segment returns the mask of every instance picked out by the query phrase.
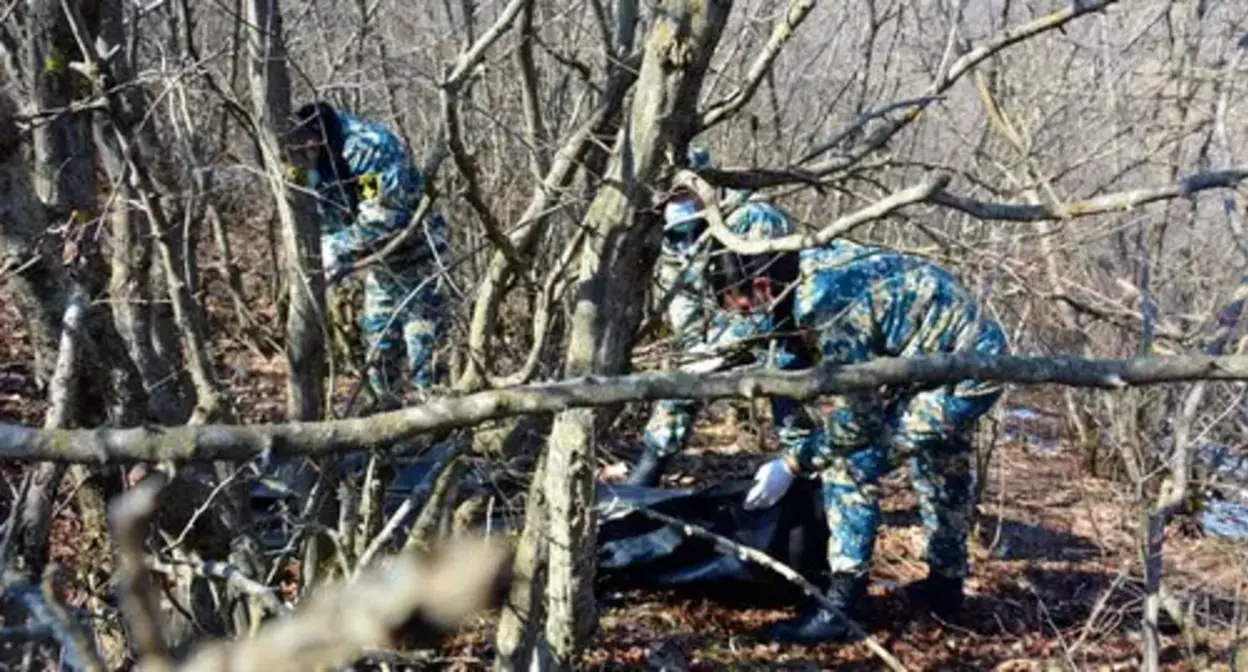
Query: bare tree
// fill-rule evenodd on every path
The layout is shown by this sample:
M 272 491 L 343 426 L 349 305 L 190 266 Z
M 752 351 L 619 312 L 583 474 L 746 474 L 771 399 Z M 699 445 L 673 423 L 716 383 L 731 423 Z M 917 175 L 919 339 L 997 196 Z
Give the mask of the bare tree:
M 573 668 L 594 627 L 595 477 L 604 441 L 632 419 L 628 404 L 674 396 L 723 399 L 782 394 L 807 398 L 868 385 L 990 376 L 1023 384 L 1062 383 L 1060 407 L 1091 468 L 1128 471 L 1121 485 L 1136 497 L 1146 579 L 1145 664 L 1160 659 L 1159 611 L 1175 597 L 1158 550 L 1162 531 L 1189 500 L 1192 451 L 1205 439 L 1243 439 L 1233 411 L 1245 377 L 1238 327 L 1247 250 L 1239 195 L 1248 170 L 1231 151 L 1246 138 L 1233 121 L 1245 108 L 1241 3 L 1043 3 L 871 0 L 856 2 L 509 0 L 492 3 L 75 2 L 23 0 L 0 9 L 5 81 L 0 99 L 0 235 L 7 299 L 22 310 L 45 423 L 39 431 L 7 418 L 0 425 L 0 456 L 29 464 L 15 549 L 36 571 L 46 557 L 53 499 L 68 464 L 93 465 L 93 490 L 123 488 L 110 466 L 174 462 L 181 493 L 159 509 L 150 554 L 124 571 L 140 584 L 146 566 L 174 582 L 197 620 L 240 636 L 282 610 L 268 589 L 296 565 L 300 600 L 321 594 L 322 578 L 364 576 L 371 562 L 400 546 L 428 547 L 476 504 L 459 484 L 467 475 L 503 480 L 525 523 L 497 636 L 499 667 Z M 1016 351 L 1048 358 L 888 361 L 788 375 L 748 372 L 699 378 L 650 372 L 672 341 L 656 324 L 663 297 L 650 286 L 659 229 L 654 201 L 676 178 L 702 189 L 748 187 L 786 207 L 802 233 L 765 244 L 735 241 L 741 251 L 791 250 L 852 236 L 929 256 L 958 272 L 1011 332 Z M 365 269 L 420 233 L 420 220 L 436 206 L 453 222 L 453 258 L 437 260 L 455 316 L 443 349 L 453 383 L 422 405 L 373 417 L 353 419 L 359 376 L 327 357 L 329 335 L 358 348 L 331 304 L 349 305 L 354 280 L 327 303 L 312 198 L 281 179 L 279 142 L 294 98 L 316 97 L 392 124 L 420 155 L 427 188 L 408 229 L 355 267 Z M 274 560 L 261 562 L 248 495 L 259 468 L 285 458 L 308 462 L 316 477 L 290 490 L 291 507 L 264 517 L 288 530 Z M 380 509 L 390 465 L 435 443 L 436 468 L 390 517 Z M 691 175 L 674 171 L 690 143 L 711 148 L 717 167 Z M 199 639 L 186 619 L 161 633 L 175 657 Z M 339 458 L 367 450 L 368 464 L 357 476 Z M 268 358 L 281 349 L 286 367 L 275 388 Z M 344 379 L 353 390 L 343 412 L 330 413 Z M 207 225 L 217 249 L 199 245 Z M 178 604 L 158 604 L 176 621 Z

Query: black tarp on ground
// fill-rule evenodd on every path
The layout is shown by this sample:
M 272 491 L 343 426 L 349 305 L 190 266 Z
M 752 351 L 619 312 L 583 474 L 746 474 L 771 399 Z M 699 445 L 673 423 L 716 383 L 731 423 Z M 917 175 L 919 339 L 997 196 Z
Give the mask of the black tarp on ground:
M 757 601 L 760 596 L 788 600 L 795 598 L 793 585 L 778 574 L 733 554 L 721 552 L 712 541 L 688 535 L 677 525 L 665 524 L 636 510 L 646 507 L 721 535 L 739 544 L 759 549 L 811 579 L 825 571 L 827 530 L 818 484 L 799 478 L 776 506 L 760 511 L 746 511 L 742 505 L 752 481 L 734 481 L 687 489 L 650 488 L 599 482 L 597 490 L 598 544 L 598 588 L 606 592 L 639 589 L 691 589 L 703 594 Z M 386 489 L 384 516 L 390 517 L 413 488 L 425 488 L 437 458 L 432 456 L 411 462 L 399 469 Z M 280 499 L 287 499 L 291 493 L 258 483 L 252 492 L 256 509 L 270 509 Z M 399 530 L 401 536 L 417 515 L 413 510 Z M 503 529 L 491 529 L 492 533 L 520 532 L 503 522 Z
M 599 518 L 598 586 L 605 590 L 685 588 L 755 594 L 788 592 L 792 585 L 778 574 L 733 554 L 721 552 L 712 541 L 688 535 L 678 525 L 666 524 L 635 510 L 643 506 L 706 529 L 742 545 L 757 548 L 811 579 L 825 570 L 827 531 L 819 489 L 814 483 L 799 478 L 778 505 L 762 511 L 747 511 L 741 506 L 752 481 L 736 481 L 695 489 L 646 488 L 599 483 L 597 507 Z M 775 596 L 787 600 L 793 596 L 786 594 Z

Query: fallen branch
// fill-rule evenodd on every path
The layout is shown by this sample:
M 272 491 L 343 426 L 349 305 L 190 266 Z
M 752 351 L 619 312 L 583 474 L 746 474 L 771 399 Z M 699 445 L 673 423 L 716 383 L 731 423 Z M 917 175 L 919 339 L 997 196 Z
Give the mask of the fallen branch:
M 807 596 L 817 601 L 823 606 L 841 616 L 854 636 L 864 640 L 867 647 L 891 669 L 900 672 L 905 672 L 906 668 L 877 641 L 873 638 L 855 621 L 842 612 L 823 592 L 793 569 L 760 550 L 737 543 L 702 527 L 647 508 L 632 508 L 633 511 L 663 523 L 679 527 L 684 534 L 709 540 L 722 552 L 736 555 L 741 558 L 759 565 L 779 574 L 802 589 Z
M 708 399 L 777 396 L 804 399 L 887 386 L 946 383 L 972 379 L 1029 384 L 1056 384 L 1107 389 L 1202 380 L 1248 381 L 1248 355 L 1212 356 L 1196 355 L 1108 360 L 1062 357 L 936 355 L 912 358 L 884 358 L 848 366 L 824 365 L 801 371 L 730 371 L 706 375 L 679 372 L 645 373 L 621 376 L 590 376 L 437 399 L 420 405 L 360 418 L 326 421 L 248 425 L 200 425 L 64 430 L 40 430 L 20 425 L 0 424 L 0 459 L 22 462 L 49 460 L 98 464 L 141 462 L 245 461 L 260 456 L 275 458 L 385 449 L 424 433 L 475 426 L 487 420 L 520 415 L 551 413 L 573 408 L 675 398 Z
M 465 619 L 483 609 L 497 607 L 510 584 L 511 551 L 503 546 L 478 540 L 455 540 L 431 554 L 404 553 L 362 573 L 358 580 L 326 587 L 307 600 L 293 617 L 269 623 L 250 639 L 212 643 L 199 649 L 179 668 L 179 672 L 203 672 L 231 670 L 293 670 L 324 669 L 349 663 L 370 649 L 428 645 L 459 626 Z

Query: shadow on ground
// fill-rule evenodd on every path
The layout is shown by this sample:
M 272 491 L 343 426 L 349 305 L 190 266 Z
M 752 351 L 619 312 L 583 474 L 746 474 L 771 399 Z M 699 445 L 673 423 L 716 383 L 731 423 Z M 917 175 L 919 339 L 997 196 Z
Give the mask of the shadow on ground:
M 990 670 L 1007 661 L 1069 656 L 1079 670 L 1132 659 L 1136 655 L 1142 599 L 1137 588 L 1109 572 L 1022 566 L 1013 574 L 995 571 L 976 594 L 969 595 L 962 616 L 948 624 L 917 610 L 898 592 L 876 582 L 857 617 L 869 634 L 912 669 Z M 606 613 L 595 649 L 599 669 L 719 669 L 723 666 L 757 665 L 770 669 L 882 669 L 863 643 L 827 644 L 813 647 L 779 646 L 760 637 L 766 626 L 791 614 L 794 595 L 781 596 L 757 587 L 724 585 L 713 591 L 632 591 L 603 602 Z M 1234 602 L 1211 595 L 1191 595 L 1201 607 L 1201 619 L 1233 617 Z M 1174 623 L 1163 616 L 1163 634 L 1171 644 L 1164 651 L 1163 664 L 1178 665 L 1187 659 Z M 1218 659 L 1221 652 L 1197 651 Z

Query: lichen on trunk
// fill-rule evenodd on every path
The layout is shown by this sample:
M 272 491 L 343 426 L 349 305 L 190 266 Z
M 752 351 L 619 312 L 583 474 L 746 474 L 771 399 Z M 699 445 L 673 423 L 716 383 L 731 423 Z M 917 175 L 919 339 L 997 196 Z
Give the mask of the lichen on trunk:
M 727 0 L 668 0 L 657 7 L 629 114 L 617 134 L 606 174 L 581 225 L 592 233 L 581 255 L 576 303 L 565 358 L 564 376 L 624 373 L 642 314 L 636 296 L 643 292 L 657 252 L 657 220 L 647 206 L 669 158 L 682 155 L 697 125 L 696 103 L 706 69 L 733 4 Z M 545 595 L 544 638 L 510 636 L 512 643 L 542 640 L 534 646 L 543 653 L 535 662 L 538 668 L 571 669 L 596 623 L 594 597 L 596 528 L 592 504 L 594 499 L 595 431 L 601 411 L 577 409 L 560 413 L 554 421 L 542 478 L 546 500 L 547 559 L 546 586 L 529 585 L 530 595 Z M 510 669 L 533 666 L 533 651 L 521 648 L 509 656 L 500 656 L 500 665 Z M 527 532 L 518 557 L 541 557 L 540 550 L 524 547 L 543 542 Z M 527 630 L 536 633 L 537 620 L 530 617 Z M 542 516 L 530 516 L 526 524 L 538 522 Z

